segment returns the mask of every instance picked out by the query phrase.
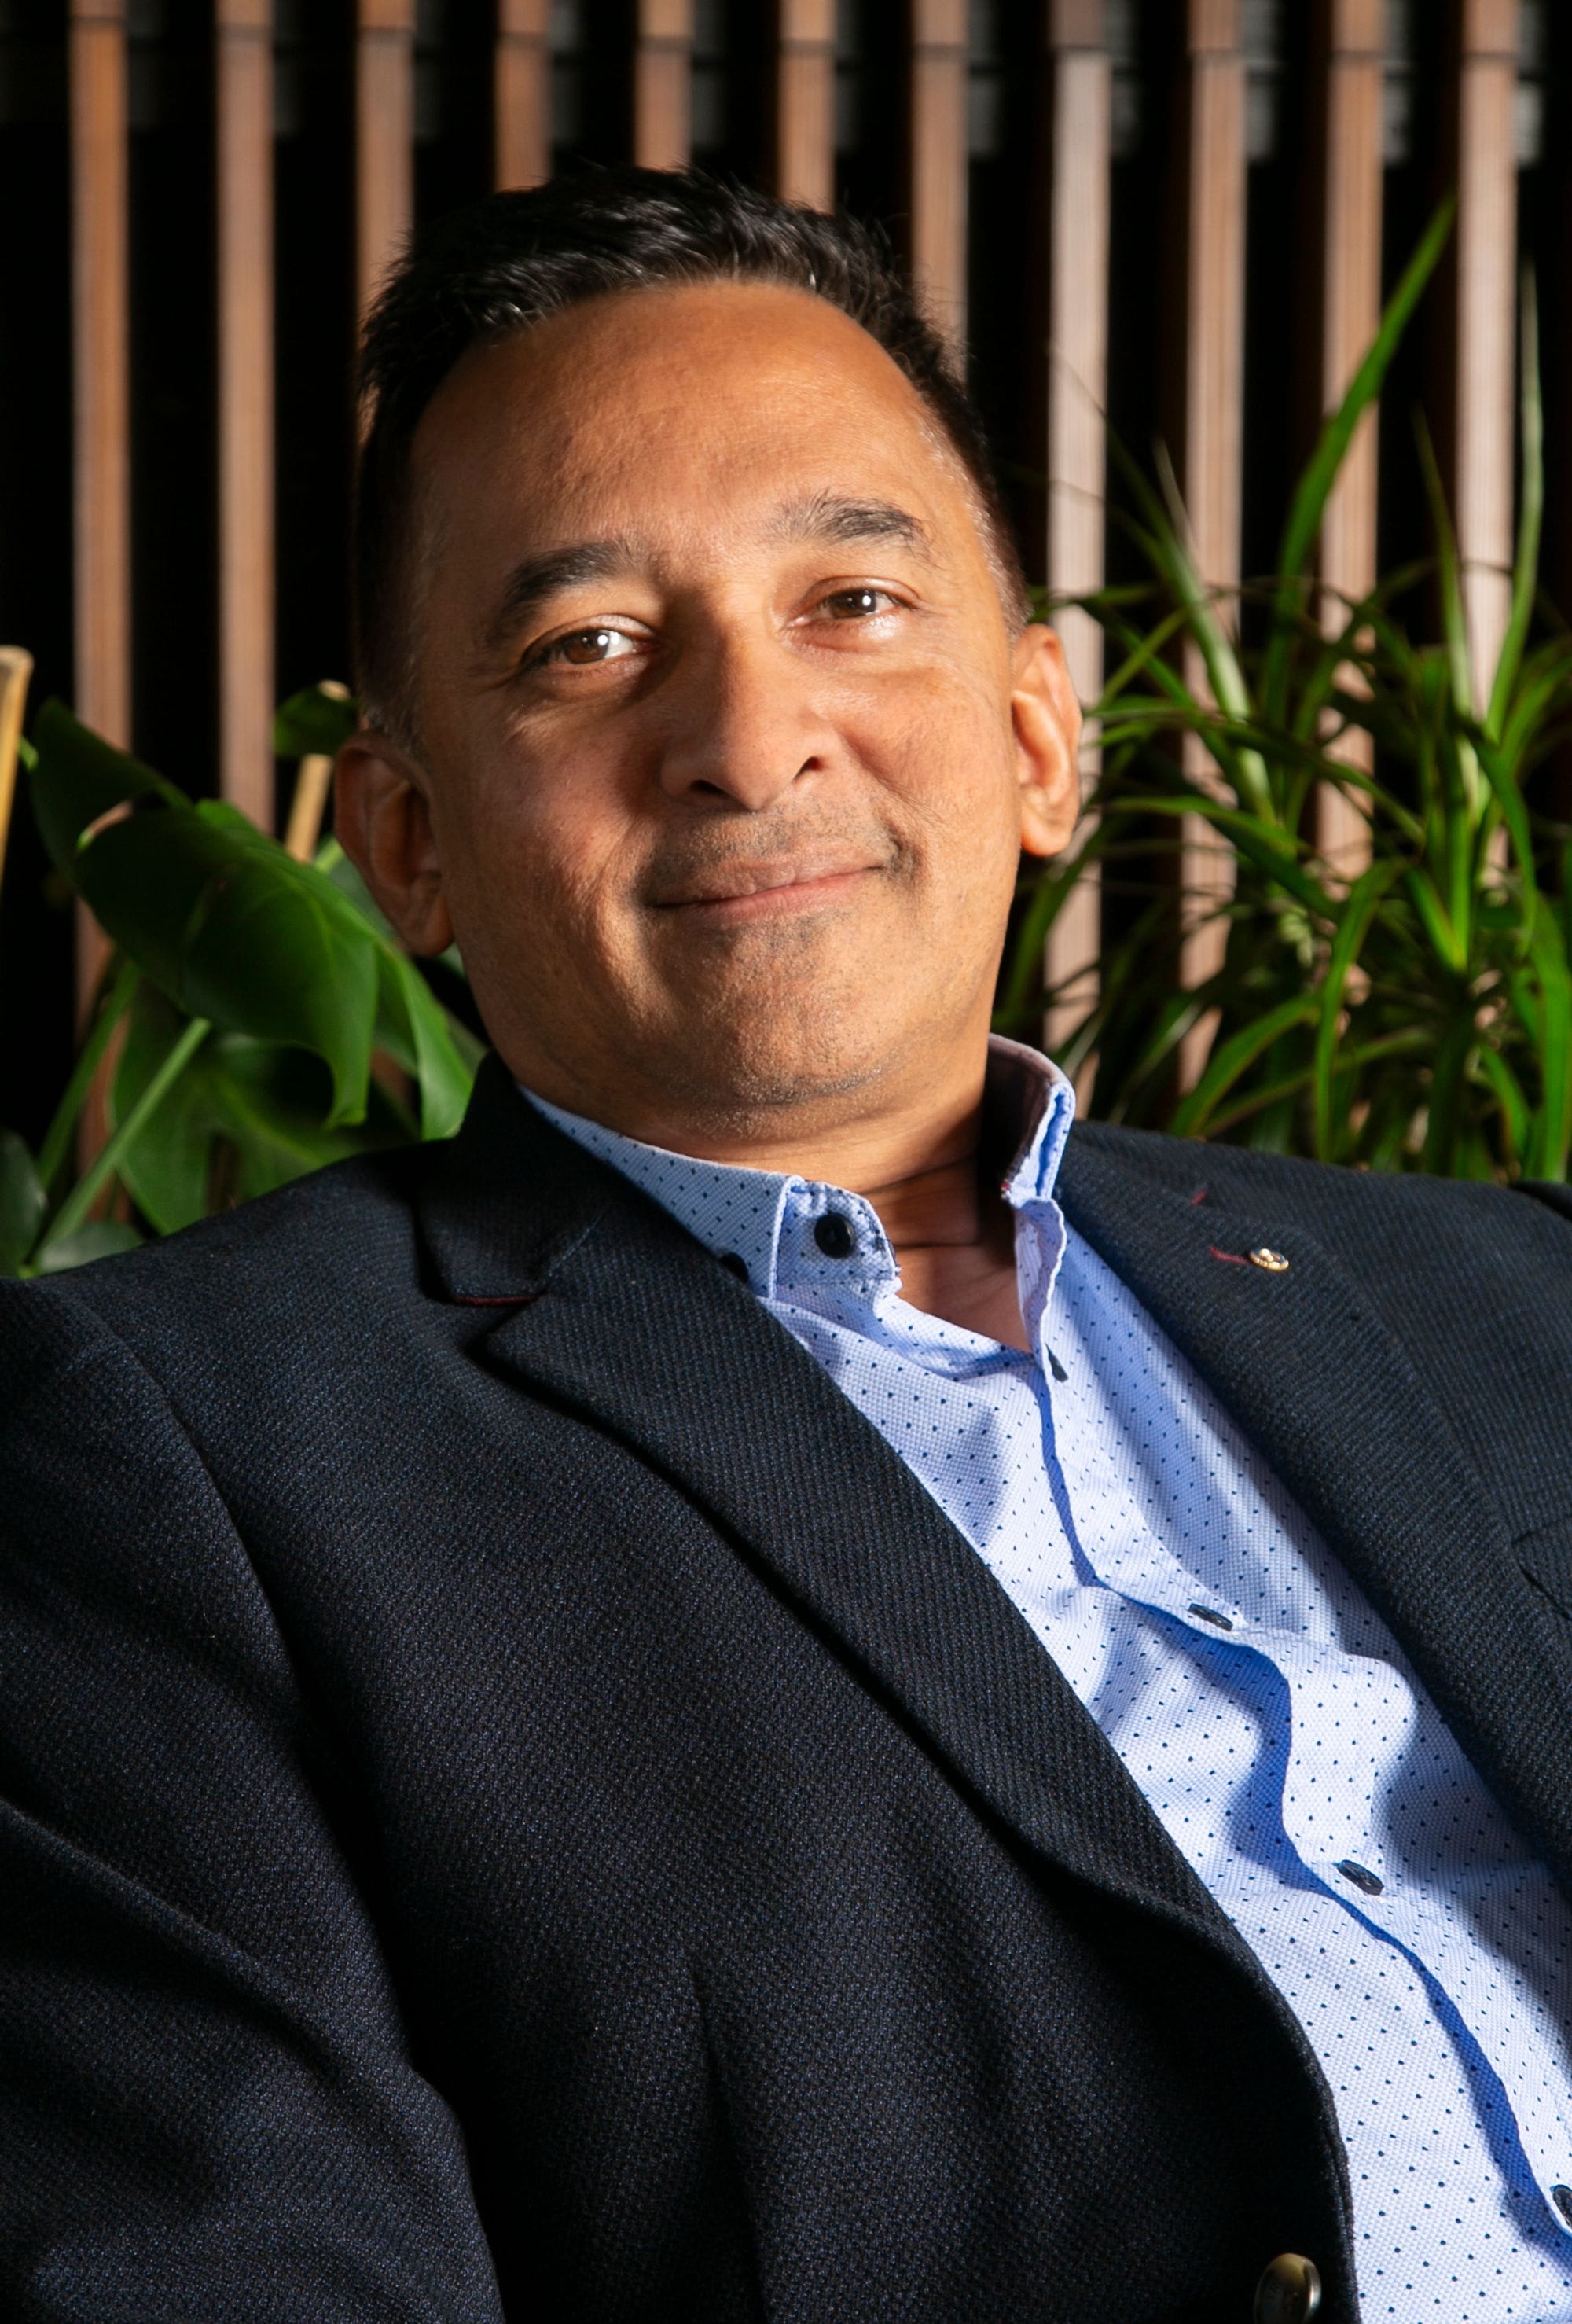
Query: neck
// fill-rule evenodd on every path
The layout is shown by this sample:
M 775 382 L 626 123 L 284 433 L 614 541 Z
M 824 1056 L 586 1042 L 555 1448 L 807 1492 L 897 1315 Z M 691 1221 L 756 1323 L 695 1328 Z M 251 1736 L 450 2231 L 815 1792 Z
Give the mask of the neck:
M 892 1135 L 892 1125 L 857 1124 L 850 1134 L 794 1139 L 768 1147 L 754 1138 L 734 1151 L 728 1141 L 710 1141 L 705 1158 L 740 1162 L 749 1167 L 788 1173 L 862 1194 L 873 1206 L 893 1247 L 906 1304 L 1007 1345 L 1028 1351 L 1030 1343 L 1019 1306 L 1016 1270 L 1014 1214 L 980 1162 L 981 1075 L 967 1106 L 937 1117 L 932 1108 Z M 700 1151 L 691 1138 L 679 1150 Z
M 1019 1305 L 1016 1270 L 1014 1214 L 995 1185 L 983 1175 L 976 1148 L 965 1155 L 882 1185 L 860 1189 L 876 1210 L 892 1244 L 901 1273 L 903 1297 L 912 1305 L 1018 1349 L 1030 1345 Z
M 1016 1296 L 1013 1213 L 979 1164 L 987 1049 L 986 1019 L 975 1038 L 882 1084 L 783 1110 L 764 1108 L 702 1116 L 674 1109 L 666 1093 L 630 1090 L 625 1078 L 610 1103 L 607 1093 L 552 1086 L 556 1075 L 526 1070 L 519 1077 L 553 1102 L 644 1142 L 693 1157 L 843 1187 L 869 1201 L 891 1240 L 907 1303 L 1010 1345 L 1027 1347 Z
M 986 1046 L 979 1043 L 968 1072 L 956 1074 L 947 1093 L 936 1074 L 906 1103 L 867 1109 L 851 1122 L 796 1118 L 789 1132 L 774 1121 L 701 1131 L 689 1120 L 675 1134 L 636 1130 L 648 1141 L 700 1157 L 844 1187 L 869 1201 L 889 1238 L 901 1274 L 902 1296 L 909 1305 L 1019 1349 L 1029 1347 L 1016 1293 L 1014 1215 L 980 1159 Z

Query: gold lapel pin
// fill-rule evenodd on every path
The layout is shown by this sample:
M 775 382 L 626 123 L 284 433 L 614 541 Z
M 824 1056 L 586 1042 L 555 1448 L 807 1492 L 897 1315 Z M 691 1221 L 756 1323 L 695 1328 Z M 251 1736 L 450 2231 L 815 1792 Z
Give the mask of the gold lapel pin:
M 1260 1246 L 1251 1250 L 1248 1255 L 1250 1263 L 1264 1270 L 1272 1272 L 1283 1272 L 1289 1269 L 1291 1262 L 1285 1255 L 1266 1246 Z

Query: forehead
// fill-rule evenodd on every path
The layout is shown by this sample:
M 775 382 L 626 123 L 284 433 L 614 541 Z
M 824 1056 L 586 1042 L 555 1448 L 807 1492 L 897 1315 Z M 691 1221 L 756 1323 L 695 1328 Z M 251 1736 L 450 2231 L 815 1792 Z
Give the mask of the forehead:
M 500 343 L 470 351 L 442 384 L 416 431 L 411 483 L 423 514 L 447 540 L 464 540 L 476 551 L 499 529 L 546 536 L 588 522 L 699 531 L 747 522 L 788 495 L 843 490 L 900 499 L 936 532 L 976 533 L 969 478 L 924 401 L 877 341 L 837 309 L 809 292 L 756 284 L 699 284 L 620 294 L 588 300 Z

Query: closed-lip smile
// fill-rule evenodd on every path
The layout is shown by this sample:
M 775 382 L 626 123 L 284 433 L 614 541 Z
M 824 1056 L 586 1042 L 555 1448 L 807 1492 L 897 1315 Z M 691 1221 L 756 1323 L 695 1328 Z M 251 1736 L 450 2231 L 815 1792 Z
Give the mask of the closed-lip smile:
M 746 918 L 809 908 L 842 895 L 862 876 L 881 868 L 863 856 L 837 853 L 732 863 L 699 873 L 653 900 L 658 909 L 702 913 L 705 918 Z

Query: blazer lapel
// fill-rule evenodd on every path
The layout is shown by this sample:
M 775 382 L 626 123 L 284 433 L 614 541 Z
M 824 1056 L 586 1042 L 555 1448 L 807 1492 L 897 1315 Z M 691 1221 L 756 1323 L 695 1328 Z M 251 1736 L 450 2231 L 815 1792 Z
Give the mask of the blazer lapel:
M 499 1312 L 473 1351 L 481 1360 L 562 1403 L 633 1447 L 693 1499 L 832 1642 L 988 1810 L 1039 1851 L 1085 1880 L 1202 1933 L 1252 1973 L 1253 1960 L 1169 1840 L 1118 1759 L 1003 1591 L 906 1466 L 753 1296 L 651 1202 L 544 1121 L 493 1066 L 484 1076 L 462 1137 L 442 1151 L 421 1200 L 424 1227 L 447 1296 Z
M 1071 1138 L 1057 1190 L 1069 1221 L 1116 1270 L 1214 1389 L 1387 1620 L 1471 1760 L 1566 1887 L 1572 1891 L 1572 1705 L 1545 1635 L 1545 1613 L 1518 1565 L 1504 1527 L 1441 1411 L 1350 1266 L 1301 1229 L 1290 1207 L 1250 1213 L 1231 1192 L 1221 1207 L 1198 1205 L 1143 1167 L 1137 1140 L 1104 1131 Z M 1290 1259 L 1282 1272 L 1250 1264 L 1248 1252 L 1264 1247 Z

